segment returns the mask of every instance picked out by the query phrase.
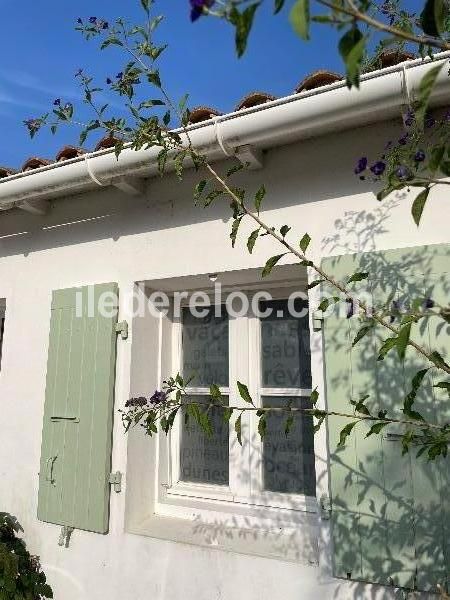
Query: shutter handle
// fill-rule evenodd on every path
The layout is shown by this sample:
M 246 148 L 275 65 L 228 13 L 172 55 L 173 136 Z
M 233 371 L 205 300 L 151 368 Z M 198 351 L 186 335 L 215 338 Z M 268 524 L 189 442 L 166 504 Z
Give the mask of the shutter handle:
M 54 464 L 57 458 L 57 456 L 56 455 L 48 458 L 46 462 L 46 481 L 51 482 L 49 483 L 54 484 L 55 479 L 54 481 L 53 474 Z

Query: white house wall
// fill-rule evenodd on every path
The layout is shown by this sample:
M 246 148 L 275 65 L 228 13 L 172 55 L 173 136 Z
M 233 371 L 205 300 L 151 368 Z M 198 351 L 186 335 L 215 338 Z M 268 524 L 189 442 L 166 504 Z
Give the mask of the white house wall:
M 0 388 L 0 509 L 16 515 L 23 526 L 30 550 L 39 555 L 58 600 L 234 600 L 243 596 L 248 600 L 379 600 L 394 597 L 385 589 L 334 580 L 327 575 L 330 555 L 328 524 L 321 522 L 320 567 L 253 556 L 124 533 L 127 461 L 127 442 L 119 418 L 115 419 L 112 467 L 125 474 L 124 492 L 111 495 L 110 533 L 105 536 L 75 530 L 69 548 L 58 547 L 59 526 L 39 522 L 36 517 L 41 436 L 52 290 L 115 280 L 122 291 L 130 291 L 135 281 L 148 280 L 259 267 L 278 247 L 266 238 L 258 241 L 253 256 L 247 253 L 243 231 L 250 231 L 250 225 L 244 226 L 233 251 L 229 240 L 230 218 L 228 206 L 222 201 L 207 209 L 192 207 L 192 188 L 196 177 L 190 172 L 181 185 L 175 177 L 149 179 L 145 199 L 127 196 L 112 187 L 79 197 L 55 200 L 47 217 L 34 216 L 15 211 L 0 215 L 0 298 L 6 298 L 6 315 Z M 397 131 L 389 126 L 379 125 L 283 147 L 266 154 L 264 169 L 241 176 L 242 184 L 255 192 L 263 181 L 267 189 L 263 218 L 273 226 L 292 225 L 291 238 L 296 242 L 306 230 L 312 237 L 311 252 L 315 259 L 333 254 L 449 242 L 450 207 L 445 191 L 433 192 L 419 229 L 411 220 L 409 198 L 399 197 L 377 203 L 369 184 L 358 181 L 351 171 L 360 154 L 377 155 L 388 139 L 396 139 Z M 116 410 L 123 406 L 130 393 L 131 346 L 133 334 L 128 341 L 118 343 L 116 391 Z M 321 335 L 312 333 L 312 378 L 323 398 Z M 324 432 L 317 440 L 317 469 L 320 479 L 318 494 L 327 490 Z

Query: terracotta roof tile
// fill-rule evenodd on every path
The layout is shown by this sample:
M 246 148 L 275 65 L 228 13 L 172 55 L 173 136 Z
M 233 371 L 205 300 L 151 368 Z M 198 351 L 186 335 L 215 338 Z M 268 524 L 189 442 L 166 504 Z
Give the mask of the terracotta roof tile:
M 209 120 L 212 116 L 220 116 L 222 113 L 215 109 L 207 106 L 199 106 L 190 110 L 189 123 L 194 124 Z
M 107 134 L 107 135 L 100 139 L 96 146 L 95 147 L 95 151 L 103 150 L 104 149 L 113 148 L 120 140 L 110 134 Z
M 310 90 L 318 88 L 322 86 L 329 85 L 338 81 L 343 80 L 343 76 L 334 72 L 326 70 L 317 70 L 306 77 L 299 83 L 295 89 L 295 93 L 299 93 L 303 91 Z
M 17 173 L 17 170 L 7 167 L 0 166 L 0 179 L 2 179 L 15 174 Z
M 47 159 L 39 157 L 32 157 L 28 159 L 27 159 L 25 163 L 23 165 L 21 171 L 24 172 L 36 169 L 45 166 L 47 166 L 53 163 L 54 161 Z
M 241 110 L 264 104 L 268 102 L 276 99 L 276 97 L 270 94 L 265 92 L 256 91 L 246 95 L 236 106 L 235 111 Z
M 84 149 L 70 145 L 67 145 L 60 149 L 56 156 L 56 162 L 60 162 L 72 159 L 82 155 L 86 153 Z
M 369 71 L 380 69 L 388 68 L 396 65 L 403 62 L 416 58 L 413 54 L 405 51 L 395 50 L 385 50 L 370 64 Z

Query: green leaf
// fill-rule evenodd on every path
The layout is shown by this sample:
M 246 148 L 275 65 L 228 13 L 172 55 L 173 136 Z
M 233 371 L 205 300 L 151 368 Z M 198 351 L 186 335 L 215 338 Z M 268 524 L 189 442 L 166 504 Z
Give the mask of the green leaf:
M 300 244 L 300 248 L 304 254 L 306 251 L 311 241 L 311 238 L 308 233 L 305 233 L 300 241 L 299 246 Z
M 434 172 L 438 170 L 444 157 L 445 153 L 445 145 L 439 145 L 441 146 L 436 146 L 432 149 L 430 158 L 428 166 L 430 171 Z
M 305 41 L 309 40 L 310 13 L 310 9 L 309 0 L 296 0 L 296 1 L 291 10 L 289 19 L 292 26 L 295 32 Z
M 287 254 L 289 253 L 288 252 L 275 256 L 273 256 L 267 260 L 265 267 L 263 269 L 262 273 L 262 277 L 264 277 L 268 276 L 271 272 L 274 266 L 278 263 L 281 258 Z
M 253 400 L 252 399 L 249 393 L 248 387 L 244 384 L 238 381 L 237 382 L 238 389 L 241 397 L 245 402 L 250 404 L 254 406 Z
M 383 343 L 379 350 L 379 352 L 377 360 L 379 361 L 384 359 L 388 352 L 397 346 L 397 337 L 390 337 L 392 338 L 387 338 Z
M 319 398 L 319 393 L 316 387 L 312 392 L 310 396 L 310 402 L 312 403 L 313 407 L 317 402 Z
M 405 357 L 406 350 L 410 337 L 412 323 L 408 323 L 400 329 L 397 340 L 397 352 L 400 359 L 403 360 Z
M 283 238 L 284 238 L 291 229 L 292 228 L 287 225 L 283 225 L 280 229 L 280 232 Z
M 285 428 L 284 430 L 286 438 L 289 434 L 291 430 L 294 423 L 294 417 L 292 413 L 288 415 L 288 416 L 285 423 Z
M 243 12 L 239 12 L 234 5 L 231 9 L 229 15 L 230 22 L 235 26 L 235 44 L 238 57 L 241 57 L 244 53 L 247 47 L 248 37 L 252 27 L 255 13 L 259 5 L 259 1 L 247 7 Z
M 227 407 L 225 407 L 223 413 L 223 418 L 225 422 L 229 422 L 231 417 L 233 413 L 233 408 Z
M 264 185 L 261 185 L 255 196 L 254 202 L 256 211 L 259 214 L 262 201 L 264 198 L 266 194 L 266 190 Z
M 222 397 L 222 395 L 219 388 L 216 384 L 212 384 L 210 387 L 210 395 L 213 400 L 220 400 Z
M 418 100 L 419 106 L 416 112 L 416 118 L 418 123 L 423 123 L 432 91 L 437 78 L 445 63 L 444 62 L 430 69 L 422 78 L 419 88 L 419 96 Z
M 230 237 L 232 241 L 232 247 L 234 248 L 236 241 L 237 235 L 242 218 L 243 217 L 239 217 L 235 219 L 234 220 L 232 226 L 232 230 L 230 234 Z
M 358 422 L 359 421 L 353 421 L 355 422 L 351 422 L 344 426 L 340 433 L 340 439 L 338 445 L 338 447 L 343 447 L 345 444 L 348 437 L 351 433 L 353 429 Z
M 154 99 L 150 100 L 144 101 L 139 104 L 139 109 L 146 108 L 151 108 L 155 106 L 163 106 L 165 105 L 164 101 L 163 101 L 159 99 Z
M 358 282 L 364 280 L 368 278 L 369 274 L 368 272 L 356 272 L 350 277 L 347 283 L 349 284 L 354 282 Z
M 371 324 L 362 326 L 357 333 L 352 343 L 352 347 L 353 347 L 370 332 L 373 328 L 374 324 L 372 322 Z
M 430 190 L 431 189 L 427 188 L 420 192 L 413 202 L 411 210 L 414 221 L 417 226 L 419 226 L 423 211 L 429 195 Z
M 161 81 L 159 73 L 157 70 L 148 73 L 147 78 L 149 82 L 159 88 L 161 88 Z
M 261 439 L 263 439 L 266 433 L 267 427 L 267 422 L 266 417 L 267 416 L 263 415 L 259 418 L 258 425 L 258 432 L 260 436 Z
M 423 417 L 416 412 L 412 411 L 412 407 L 417 395 L 417 393 L 422 383 L 424 378 L 429 370 L 430 369 L 426 368 L 417 372 L 414 376 L 412 380 L 411 387 L 410 391 L 405 398 L 403 409 L 404 414 L 410 417 L 417 419 L 423 420 Z
M 361 62 L 364 54 L 366 40 L 360 30 L 356 26 L 352 26 L 342 37 L 339 42 L 338 48 L 342 58 L 346 66 L 347 76 L 347 83 L 348 87 L 359 84 L 359 74 Z
M 144 10 L 148 13 L 150 9 L 150 5 L 152 0 L 141 0 L 141 4 Z
M 333 297 L 331 298 L 326 298 L 322 300 L 318 306 L 318 310 L 325 312 L 331 304 L 333 304 L 337 303 L 340 299 L 339 297 Z
M 370 435 L 378 434 L 381 432 L 383 428 L 387 426 L 390 423 L 384 422 L 378 422 L 380 423 L 375 423 L 370 429 L 368 433 L 366 434 L 366 438 L 372 436 Z
M 196 184 L 194 191 L 194 203 L 197 203 L 203 192 L 207 184 L 207 180 L 202 180 Z
M 445 32 L 446 17 L 448 14 L 448 9 L 444 0 L 426 0 L 424 7 L 420 16 L 420 21 L 423 31 L 428 35 L 434 37 L 440 37 L 441 33 Z
M 309 285 L 308 283 L 307 289 L 311 289 L 322 283 L 326 281 L 325 279 L 319 279 L 312 281 Z
M 261 228 L 257 228 L 259 229 L 254 230 L 250 235 L 247 242 L 247 247 L 250 254 L 251 254 L 253 250 Z
M 355 406 L 355 410 L 361 414 L 363 414 L 367 416 L 371 416 L 371 414 L 369 410 L 365 405 L 365 401 L 369 398 L 368 394 L 357 401 L 351 401 L 351 403 Z
M 445 361 L 438 351 L 433 351 L 431 354 L 431 359 L 434 364 L 439 368 L 444 368 L 448 367 L 447 363 Z
M 228 168 L 227 175 L 226 173 L 227 178 L 240 171 L 243 169 L 244 169 L 244 164 L 240 162 L 229 169 Z
M 237 435 L 237 439 L 239 444 L 242 446 L 242 412 L 238 417 L 235 422 L 235 431 Z
M 276 14 L 281 11 L 284 5 L 285 1 L 286 0 L 275 0 L 274 9 L 274 14 Z

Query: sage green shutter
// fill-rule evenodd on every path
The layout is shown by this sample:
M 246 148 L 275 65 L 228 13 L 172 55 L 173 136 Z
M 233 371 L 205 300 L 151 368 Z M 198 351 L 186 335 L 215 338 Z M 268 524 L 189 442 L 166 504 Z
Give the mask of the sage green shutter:
M 116 347 L 117 297 L 117 284 L 109 283 L 92 286 L 54 291 L 52 300 L 46 393 L 43 428 L 39 482 L 38 518 L 43 521 L 101 533 L 107 532 L 109 517 L 110 470 Z M 103 316 L 98 309 L 98 302 L 102 297 L 108 310 Z
M 348 420 L 333 417 L 329 422 L 330 468 L 334 573 L 338 577 L 426 590 L 436 589 L 436 584 L 444 585 L 449 571 L 450 534 L 448 496 L 450 485 L 449 467 L 450 459 L 439 458 L 432 463 L 426 457 L 416 458 L 416 448 L 402 458 L 399 438 L 403 430 L 398 426 L 387 426 L 381 435 L 366 436 L 371 423 L 358 423 L 344 448 L 338 448 L 339 433 Z M 342 319 L 335 313 L 324 320 L 326 398 L 329 411 L 348 412 L 352 408 L 348 400 L 370 395 L 366 405 L 375 414 L 381 409 L 386 409 L 390 415 L 402 418 L 403 397 L 411 390 L 411 379 L 417 371 L 430 365 L 409 347 L 403 364 L 394 349 L 383 361 L 376 361 L 381 340 L 391 336 L 381 325 L 352 348 L 352 342 L 360 326 L 357 316 Z M 450 294 L 450 245 L 431 246 L 326 258 L 323 262 L 322 268 L 342 282 L 355 271 L 370 272 L 369 280 L 354 284 L 355 290 L 369 287 L 376 306 L 395 298 L 401 303 L 419 297 L 431 297 L 437 303 L 448 306 Z M 444 424 L 450 420 L 449 401 L 445 391 L 432 386 L 439 380 L 434 373 L 426 376 L 413 407 L 432 422 Z M 442 318 L 432 316 L 413 326 L 412 339 L 423 345 L 437 348 L 448 362 L 450 353 L 449 326 Z

